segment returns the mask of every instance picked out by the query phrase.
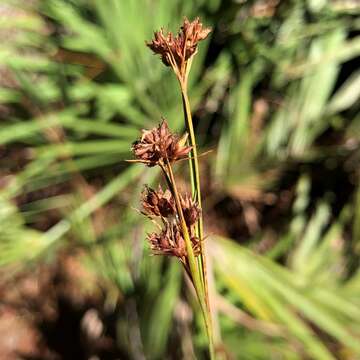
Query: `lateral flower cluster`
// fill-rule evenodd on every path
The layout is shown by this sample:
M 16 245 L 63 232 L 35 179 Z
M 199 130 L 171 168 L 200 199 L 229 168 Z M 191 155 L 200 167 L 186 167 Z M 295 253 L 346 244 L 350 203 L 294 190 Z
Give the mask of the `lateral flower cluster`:
M 165 255 L 178 257 L 186 266 L 187 262 L 187 253 L 184 230 L 180 223 L 182 218 L 186 227 L 186 231 L 190 239 L 195 257 L 200 254 L 200 240 L 195 234 L 195 225 L 199 218 L 201 211 L 197 202 L 193 200 L 191 196 L 187 194 L 182 195 L 177 192 L 176 186 L 169 173 L 172 163 L 186 157 L 191 149 L 191 147 L 185 145 L 186 136 L 181 138 L 170 131 L 165 119 L 161 124 L 151 130 L 143 130 L 141 138 L 133 144 L 132 149 L 137 161 L 149 166 L 159 165 L 164 173 L 169 188 L 165 190 L 159 185 L 156 191 L 147 185 L 141 195 L 142 213 L 156 223 L 162 231 L 152 233 L 147 236 L 152 252 L 157 255 Z M 161 224 L 156 221 L 160 219 Z
M 162 229 L 160 233 L 155 232 L 147 235 L 150 247 L 154 254 L 159 255 L 166 255 L 178 257 L 182 261 L 186 263 L 187 254 L 186 245 L 180 224 L 178 215 L 173 196 L 168 189 L 163 191 L 160 185 L 157 191 L 147 187 L 142 194 L 142 198 L 143 214 L 151 218 L 155 218 L 160 217 L 162 221 Z M 200 215 L 201 211 L 198 206 L 198 204 L 187 195 L 181 197 L 181 205 L 183 214 L 191 241 L 195 257 L 200 254 L 199 240 L 195 235 L 194 226 Z
M 191 150 L 191 147 L 185 145 L 187 140 L 187 134 L 181 138 L 178 136 L 171 133 L 165 119 L 163 119 L 160 125 L 150 130 L 142 130 L 142 135 L 140 139 L 134 142 L 132 149 L 134 154 L 138 161 L 143 163 L 150 167 L 161 164 L 164 164 L 167 160 L 171 163 L 181 159 L 186 158 Z
M 178 34 L 175 37 L 172 32 L 165 33 L 163 27 L 158 31 L 154 32 L 154 37 L 151 42 L 147 42 L 146 45 L 156 54 L 160 55 L 162 62 L 167 66 L 171 66 L 177 74 L 183 78 L 186 73 L 186 65 L 188 60 L 197 52 L 197 48 L 199 41 L 203 40 L 208 36 L 211 31 L 211 28 L 204 28 L 198 17 L 193 21 L 191 22 L 185 17 L 182 25 Z

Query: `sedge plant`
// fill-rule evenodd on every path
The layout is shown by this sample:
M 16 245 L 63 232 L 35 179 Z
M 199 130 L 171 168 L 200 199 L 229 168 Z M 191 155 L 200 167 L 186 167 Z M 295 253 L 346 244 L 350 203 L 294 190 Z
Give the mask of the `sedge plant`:
M 194 287 L 202 312 L 208 337 L 210 358 L 215 360 L 215 354 L 207 278 L 206 265 L 200 184 L 200 177 L 197 147 L 188 92 L 188 79 L 192 61 L 197 52 L 198 43 L 206 38 L 211 30 L 204 27 L 198 18 L 191 22 L 186 17 L 176 37 L 171 32 L 165 33 L 163 29 L 154 33 L 154 38 L 146 44 L 155 54 L 159 54 L 164 65 L 171 68 L 178 81 L 182 99 L 185 123 L 187 131 L 182 137 L 171 132 L 165 119 L 156 127 L 150 130 L 142 130 L 142 137 L 134 143 L 132 149 L 136 159 L 132 161 L 143 163 L 150 167 L 156 166 L 160 168 L 164 177 L 167 187 L 164 191 L 160 185 L 157 190 L 146 187 L 142 195 L 142 213 L 152 220 L 160 230 L 148 235 L 148 240 L 154 254 L 173 256 L 178 258 Z M 192 194 L 181 193 L 177 185 L 173 169 L 176 162 L 189 158 L 190 175 Z

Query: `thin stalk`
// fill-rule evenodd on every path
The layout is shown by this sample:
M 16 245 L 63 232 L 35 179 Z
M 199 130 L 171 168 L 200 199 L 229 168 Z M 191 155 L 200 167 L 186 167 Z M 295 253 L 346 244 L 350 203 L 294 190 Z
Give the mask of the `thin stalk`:
M 183 80 L 185 81 L 180 81 L 181 91 L 183 106 L 185 121 L 188 133 L 189 133 L 190 144 L 192 147 L 192 152 L 189 160 L 190 162 L 190 173 L 192 188 L 192 192 L 195 199 L 198 203 L 201 210 L 202 208 L 201 194 L 200 179 L 200 173 L 199 169 L 197 147 L 192 118 L 190 104 L 188 96 L 187 87 L 187 79 Z M 207 305 L 210 311 L 208 288 L 207 274 L 206 261 L 205 246 L 203 243 L 204 236 L 203 227 L 203 219 L 200 215 L 197 225 L 197 235 L 200 240 L 200 267 L 202 270 L 202 279 Z
M 191 65 L 191 59 L 190 59 L 184 79 L 178 78 L 180 84 L 182 99 L 185 122 L 189 134 L 190 144 L 192 147 L 189 160 L 192 191 L 192 195 L 197 202 L 202 211 L 200 174 L 199 168 L 197 147 L 195 134 L 193 124 L 190 103 L 187 88 L 187 80 Z M 215 358 L 214 345 L 214 337 L 212 323 L 211 311 L 209 297 L 207 273 L 206 261 L 205 246 L 203 242 L 204 238 L 203 223 L 202 213 L 196 225 L 196 234 L 200 240 L 200 255 L 198 258 L 198 269 L 200 269 L 200 275 L 206 308 L 203 311 L 209 338 L 209 345 L 211 358 Z
M 162 167 L 166 175 L 168 183 L 174 196 L 178 215 L 184 238 L 189 262 L 190 272 L 196 293 L 203 313 L 205 324 L 206 329 L 209 341 L 209 346 L 210 358 L 213 360 L 215 359 L 215 351 L 214 347 L 212 326 L 211 317 L 209 310 L 208 304 L 201 279 L 201 275 L 199 269 L 196 265 L 196 261 L 194 253 L 192 246 L 191 240 L 181 206 L 180 197 L 177 188 L 175 178 L 173 173 L 172 168 L 168 161 L 166 164 L 166 170 Z

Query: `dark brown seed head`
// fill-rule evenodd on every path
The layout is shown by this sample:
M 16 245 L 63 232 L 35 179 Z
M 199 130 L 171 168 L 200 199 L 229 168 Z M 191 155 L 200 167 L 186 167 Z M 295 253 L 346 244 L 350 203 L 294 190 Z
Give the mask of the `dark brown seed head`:
M 164 30 L 162 28 L 158 31 L 154 32 L 154 37 L 152 41 L 150 42 L 146 42 L 146 45 L 156 54 L 160 55 L 162 62 L 167 66 L 171 66 L 170 62 L 169 61 L 169 55 L 171 51 L 171 50 L 174 46 L 174 38 L 172 33 L 170 31 L 168 34 L 164 34 Z
M 162 123 L 157 127 L 150 130 L 142 130 L 142 135 L 140 139 L 133 144 L 132 149 L 136 158 L 150 167 L 159 164 L 159 162 L 173 162 L 177 160 L 185 158 L 191 150 L 191 147 L 185 146 L 183 138 L 180 139 L 179 137 L 170 132 L 168 125 L 165 119 L 163 119 Z
M 211 31 L 211 28 L 204 28 L 198 16 L 194 21 L 190 22 L 185 16 L 180 34 L 178 36 L 182 35 L 184 43 L 183 45 L 186 49 L 185 54 L 186 60 L 196 53 L 199 41 L 204 40 L 208 36 Z
M 198 204 L 195 200 L 194 201 L 190 195 L 186 194 L 185 196 L 181 196 L 181 204 L 184 217 L 187 225 L 190 226 L 196 223 L 201 213 L 201 209 L 199 208 Z
M 171 216 L 175 215 L 175 202 L 173 197 L 171 193 L 168 189 L 163 191 L 160 184 L 157 191 L 156 191 L 148 187 L 146 187 L 142 194 L 142 204 L 145 214 L 151 216 L 160 216 L 165 218 Z
M 132 149 L 136 158 L 144 162 L 149 166 L 153 166 L 157 164 L 162 158 L 166 157 L 167 150 L 170 146 L 173 141 L 173 136 L 170 132 L 166 121 L 163 121 L 159 126 L 154 128 L 150 130 L 142 130 L 142 137 L 133 144 Z
M 148 234 L 147 238 L 150 244 L 150 247 L 153 253 L 157 255 L 171 255 L 172 250 L 171 242 L 170 244 L 171 239 L 169 235 L 170 235 L 167 228 L 159 233 L 154 233 Z
M 196 53 L 198 42 L 205 39 L 212 30 L 209 28 L 204 28 L 198 17 L 191 23 L 185 16 L 183 23 L 177 36 L 176 37 L 170 32 L 165 35 L 163 29 L 154 33 L 154 38 L 151 42 L 147 42 L 146 45 L 156 54 L 160 55 L 163 62 L 166 66 L 176 66 L 179 70 L 183 69 L 182 65 L 192 56 Z
M 167 222 L 164 229 L 159 233 L 153 233 L 148 235 L 148 239 L 150 243 L 150 247 L 154 254 L 159 255 L 163 255 L 174 256 L 182 258 L 186 257 L 186 249 L 185 242 L 177 226 L 178 225 L 169 225 Z
M 183 259 L 187 258 L 186 244 L 178 225 L 179 224 L 175 224 L 171 225 L 167 222 L 164 229 L 159 233 L 153 233 L 148 235 L 148 239 L 152 252 L 157 255 L 163 255 L 174 256 Z M 192 237 L 191 240 L 195 256 L 198 256 L 200 252 L 199 239 L 195 237 Z

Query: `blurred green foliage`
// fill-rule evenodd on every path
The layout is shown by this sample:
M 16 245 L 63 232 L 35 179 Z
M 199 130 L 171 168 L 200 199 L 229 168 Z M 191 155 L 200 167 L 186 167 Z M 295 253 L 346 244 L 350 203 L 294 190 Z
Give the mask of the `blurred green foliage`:
M 156 174 L 125 162 L 131 155 L 128 149 L 142 128 L 152 127 L 164 115 L 175 129 L 182 130 L 181 102 L 174 77 L 143 44 L 161 26 L 175 30 L 183 16 L 200 16 L 204 23 L 214 28 L 213 37 L 201 46 L 191 73 L 190 96 L 198 124 L 197 131 L 204 147 L 217 149 L 201 161 L 213 187 L 205 199 L 205 214 L 213 214 L 213 205 L 229 198 L 241 208 L 248 235 L 234 234 L 227 228 L 206 240 L 212 266 L 215 319 L 224 351 L 236 359 L 355 359 L 360 357 L 360 273 L 358 267 L 360 253 L 359 122 L 360 73 L 354 64 L 360 53 L 359 21 L 360 7 L 356 1 L 251 1 L 47 0 L 30 2 L 6 0 L 0 6 L 0 150 L 1 154 L 0 231 L 0 263 L 7 277 L 45 260 L 51 261 L 59 249 L 81 249 L 81 258 L 107 290 L 108 303 L 120 303 L 125 310 L 116 315 L 117 345 L 131 358 L 163 359 L 196 356 L 200 359 L 206 346 L 200 319 L 186 321 L 178 314 L 186 299 L 193 306 L 191 294 L 183 285 L 182 271 L 176 262 L 150 256 L 143 240 L 147 227 L 133 208 L 138 208 L 138 197 L 144 183 L 153 183 Z

